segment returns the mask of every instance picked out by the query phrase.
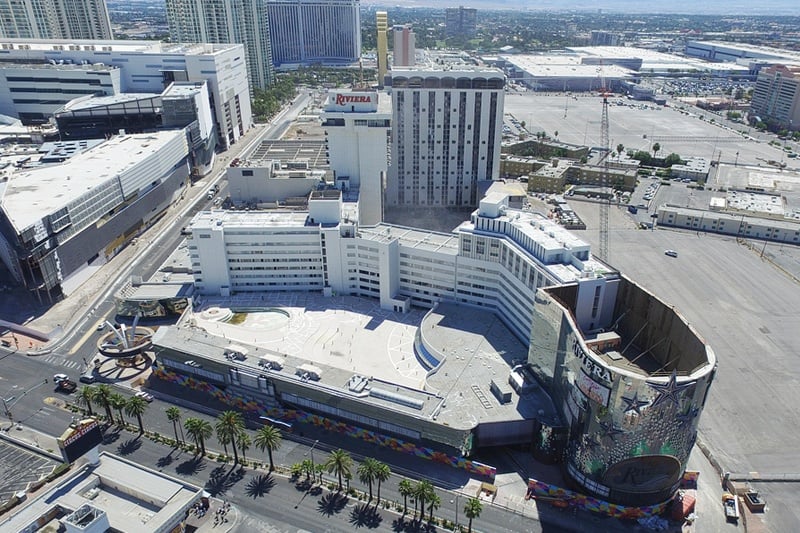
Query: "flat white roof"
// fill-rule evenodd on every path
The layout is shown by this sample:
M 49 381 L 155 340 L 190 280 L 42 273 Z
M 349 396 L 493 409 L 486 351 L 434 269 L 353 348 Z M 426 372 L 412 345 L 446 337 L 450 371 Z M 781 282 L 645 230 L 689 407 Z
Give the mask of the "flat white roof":
M 65 111 L 74 111 L 84 109 L 89 109 L 104 106 L 136 101 L 144 99 L 155 98 L 160 95 L 156 93 L 120 93 L 115 95 L 82 97 L 69 102 L 58 112 Z
M 85 47 L 94 47 L 93 51 L 136 52 L 146 54 L 170 54 L 195 55 L 212 54 L 222 50 L 227 50 L 242 45 L 234 44 L 223 44 L 165 43 L 158 41 L 128 40 L 62 40 L 54 39 L 50 40 L 34 39 L 7 38 L 0 39 L 0 43 L 7 44 L 13 44 L 15 49 L 20 49 L 20 45 L 25 45 L 24 52 L 37 51 L 54 51 L 54 46 L 64 46 L 64 52 L 69 52 L 69 46 L 79 46 L 81 51 L 93 49 Z
M 76 200 L 90 190 L 117 176 L 163 148 L 177 136 L 186 135 L 181 129 L 144 134 L 122 135 L 114 137 L 89 150 L 74 156 L 63 163 L 25 169 L 10 175 L 6 189 L 0 200 L 0 204 L 17 231 L 21 232 L 46 216 Z

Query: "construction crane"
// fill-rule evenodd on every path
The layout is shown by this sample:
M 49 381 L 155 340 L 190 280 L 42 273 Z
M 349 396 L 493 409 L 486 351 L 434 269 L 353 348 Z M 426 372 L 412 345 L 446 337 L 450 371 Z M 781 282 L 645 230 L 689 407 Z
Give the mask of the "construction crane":
M 601 173 L 601 186 L 603 190 L 600 195 L 599 226 L 599 234 L 600 240 L 598 254 L 601 260 L 608 261 L 608 236 L 609 198 L 605 196 L 605 191 L 608 186 L 608 176 L 610 147 L 609 140 L 608 97 L 610 93 L 607 89 L 602 59 L 599 66 L 600 82 L 600 94 L 602 98 L 601 133 L 601 144 L 603 169 Z

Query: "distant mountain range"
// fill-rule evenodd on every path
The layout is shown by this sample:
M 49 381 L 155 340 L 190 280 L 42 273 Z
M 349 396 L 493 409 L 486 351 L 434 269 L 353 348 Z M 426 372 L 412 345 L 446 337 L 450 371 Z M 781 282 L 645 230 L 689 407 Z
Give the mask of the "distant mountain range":
M 657 14 L 668 13 L 698 15 L 708 15 L 721 14 L 731 16 L 741 15 L 792 16 L 800 16 L 800 7 L 797 0 L 708 0 L 704 1 L 690 0 L 671 0 L 656 2 L 650 2 L 638 0 L 611 0 L 599 2 L 588 0 L 538 0 L 534 1 L 502 0 L 407 0 L 395 2 L 384 0 L 361 0 L 362 5 L 374 5 L 413 8 L 427 7 L 434 8 L 456 7 L 460 5 L 482 9 L 502 9 L 536 11 L 599 11 L 611 13 L 628 13 Z

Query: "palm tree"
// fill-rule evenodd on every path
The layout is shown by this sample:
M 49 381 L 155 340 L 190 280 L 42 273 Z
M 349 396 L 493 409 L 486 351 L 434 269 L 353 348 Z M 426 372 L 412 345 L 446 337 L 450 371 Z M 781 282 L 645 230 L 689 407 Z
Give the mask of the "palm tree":
M 144 432 L 142 416 L 146 411 L 149 405 L 144 399 L 136 396 L 133 396 L 127 400 L 125 407 L 125 412 L 131 416 L 136 416 L 139 426 L 139 434 L 145 433 Z
M 87 407 L 88 415 L 93 416 L 92 402 L 95 396 L 95 392 L 94 387 L 90 386 L 83 386 L 78 392 L 76 396 L 76 400 L 77 404 L 81 406 L 85 405 Z
M 271 473 L 274 469 L 274 465 L 272 452 L 280 448 L 282 440 L 281 430 L 274 426 L 265 425 L 256 432 L 254 443 L 256 447 L 263 452 L 266 448 L 268 455 L 270 464 L 269 469 Z
M 178 439 L 178 426 L 181 420 L 181 410 L 173 405 L 165 410 L 168 420 L 172 422 L 175 434 L 176 440 L 177 441 L 182 443 L 183 439 Z
M 621 156 L 621 152 L 624 151 L 624 145 L 620 143 L 620 144 L 617 145 L 616 149 L 618 156 L 618 160 L 619 160 Z
M 106 412 L 107 419 L 113 422 L 110 399 L 113 392 L 107 384 L 101 384 L 95 387 L 93 399 L 96 404 L 102 405 Z
M 229 410 L 222 413 L 217 417 L 216 432 L 219 440 L 224 446 L 224 441 L 230 442 L 232 446 L 234 454 L 234 464 L 238 464 L 237 438 L 244 429 L 244 420 L 242 414 L 236 411 Z
M 333 451 L 325 463 L 325 467 L 329 473 L 336 473 L 338 477 L 338 490 L 342 491 L 342 479 L 344 475 L 350 475 L 353 462 L 351 455 L 347 452 L 341 449 Z
M 360 481 L 368 485 L 369 491 L 369 500 L 371 503 L 373 496 L 372 489 L 374 480 L 376 476 L 376 471 L 378 462 L 376 459 L 368 457 L 364 459 L 357 469 L 357 473 Z
M 209 422 L 198 418 L 188 418 L 184 423 L 184 427 L 190 437 L 200 449 L 201 453 L 201 457 L 205 455 L 205 440 L 213 435 L 213 428 Z
M 661 150 L 660 144 L 657 142 L 652 145 L 652 150 L 655 158 L 656 153 Z
M 398 487 L 399 493 L 403 496 L 404 500 L 404 515 L 407 514 L 407 501 L 409 496 L 413 496 L 414 492 L 414 487 L 412 483 L 407 479 L 403 479 L 399 482 Z M 415 513 L 416 511 L 416 504 L 415 506 Z
M 381 462 L 377 462 L 377 465 L 375 473 L 375 478 L 378 482 L 377 491 L 377 501 L 380 502 L 381 498 L 380 494 L 381 492 L 381 486 L 382 482 L 388 481 L 391 476 L 391 468 L 385 463 Z
M 240 449 L 242 453 L 243 459 L 243 463 L 246 463 L 246 452 L 251 446 L 252 442 L 250 436 L 243 430 L 238 436 L 238 441 Z
M 439 508 L 441 504 L 441 497 L 433 491 L 428 495 L 429 522 L 433 522 L 433 511 Z
M 427 480 L 421 480 L 423 481 L 418 481 L 414 488 L 414 494 L 415 500 L 419 501 L 420 505 L 420 521 L 424 518 L 425 504 L 434 493 L 434 486 Z M 415 515 L 416 513 L 416 503 L 415 505 Z
M 469 498 L 464 507 L 465 516 L 469 519 L 468 532 L 472 533 L 471 532 L 473 518 L 479 518 L 482 511 L 482 505 L 480 501 L 476 498 Z
M 126 398 L 122 395 L 118 393 L 114 392 L 111 396 L 109 400 L 113 409 L 117 411 L 119 415 L 119 424 L 123 426 L 126 424 L 124 419 L 123 412 L 126 407 L 127 402 Z

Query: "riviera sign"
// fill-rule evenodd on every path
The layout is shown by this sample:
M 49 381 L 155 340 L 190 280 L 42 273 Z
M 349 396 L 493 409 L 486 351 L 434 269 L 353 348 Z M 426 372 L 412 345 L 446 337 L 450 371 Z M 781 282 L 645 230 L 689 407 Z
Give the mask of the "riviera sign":
M 577 339 L 575 339 L 573 343 L 573 352 L 576 357 L 580 359 L 582 365 L 590 376 L 594 376 L 603 380 L 608 383 L 612 383 L 612 377 L 610 371 L 597 363 L 585 352 Z
M 335 99 L 335 104 L 340 106 L 351 103 L 372 103 L 372 95 L 349 95 L 338 93 Z

